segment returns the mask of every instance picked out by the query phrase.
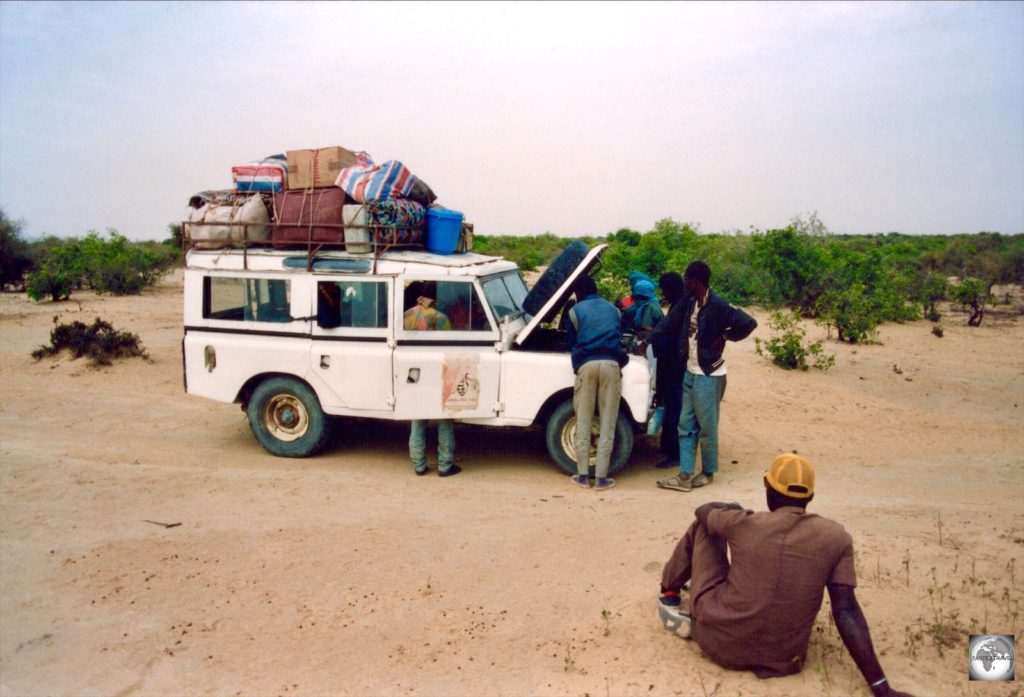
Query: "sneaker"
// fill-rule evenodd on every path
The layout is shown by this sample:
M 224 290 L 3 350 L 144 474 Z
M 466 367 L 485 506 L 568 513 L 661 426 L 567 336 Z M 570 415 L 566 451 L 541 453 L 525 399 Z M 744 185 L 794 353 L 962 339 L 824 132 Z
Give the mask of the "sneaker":
M 447 477 L 456 475 L 462 471 L 462 468 L 456 464 L 452 464 L 448 469 L 444 470 L 439 469 L 437 474 L 441 477 Z
M 577 474 L 571 476 L 571 481 L 578 486 L 584 488 L 590 488 L 590 484 L 589 479 L 586 475 L 581 475 Z
M 665 480 L 659 480 L 656 485 L 660 488 L 670 489 L 687 492 L 693 488 L 693 479 L 691 475 L 687 473 L 680 473 L 675 476 Z
M 414 469 L 416 476 L 423 476 L 427 474 L 430 468 L 426 467 L 421 468 L 423 469 Z
M 594 486 L 595 490 L 600 491 L 606 490 L 611 488 L 615 486 L 615 480 L 612 478 L 597 478 Z
M 668 605 L 663 602 L 658 602 L 657 611 L 658 617 L 666 630 L 682 638 L 689 638 L 691 635 L 691 628 L 692 622 L 689 613 L 681 611 L 678 606 Z
M 695 488 L 701 487 L 712 484 L 714 480 L 714 473 L 707 473 L 701 472 L 692 478 L 691 483 L 692 487 Z

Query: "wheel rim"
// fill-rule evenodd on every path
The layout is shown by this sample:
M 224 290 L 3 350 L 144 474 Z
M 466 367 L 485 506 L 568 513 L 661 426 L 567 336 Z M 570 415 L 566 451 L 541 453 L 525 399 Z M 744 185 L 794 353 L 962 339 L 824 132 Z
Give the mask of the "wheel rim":
M 562 429 L 560 441 L 562 446 L 571 461 L 575 461 L 576 457 L 575 432 L 576 432 L 576 416 L 571 416 L 565 423 Z M 600 433 L 600 425 L 596 418 L 592 420 L 590 445 L 589 452 L 589 464 L 594 467 L 596 460 L 597 439 Z
M 309 417 L 306 408 L 298 398 L 289 394 L 278 394 L 268 400 L 262 414 L 263 422 L 268 432 L 280 441 L 294 441 L 304 436 L 309 427 Z

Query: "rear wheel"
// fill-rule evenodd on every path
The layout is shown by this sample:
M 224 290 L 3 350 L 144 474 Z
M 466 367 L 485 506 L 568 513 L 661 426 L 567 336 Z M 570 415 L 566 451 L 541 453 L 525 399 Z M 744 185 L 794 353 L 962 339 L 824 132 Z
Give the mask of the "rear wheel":
M 562 403 L 552 413 L 546 426 L 546 443 L 549 454 L 561 470 L 568 474 L 576 474 L 575 447 L 576 418 L 571 398 Z M 609 476 L 615 476 L 626 466 L 633 447 L 633 430 L 627 416 L 620 410 L 617 416 L 615 435 L 609 469 Z M 599 421 L 596 414 L 592 423 L 592 430 L 590 442 L 590 474 L 594 475 L 595 469 L 596 448 L 599 432 Z
M 292 457 L 305 457 L 315 454 L 326 444 L 329 434 L 329 426 L 315 393 L 304 383 L 293 378 L 277 377 L 265 380 L 258 385 L 248 403 L 247 414 L 251 429 L 259 443 L 269 452 L 277 456 Z

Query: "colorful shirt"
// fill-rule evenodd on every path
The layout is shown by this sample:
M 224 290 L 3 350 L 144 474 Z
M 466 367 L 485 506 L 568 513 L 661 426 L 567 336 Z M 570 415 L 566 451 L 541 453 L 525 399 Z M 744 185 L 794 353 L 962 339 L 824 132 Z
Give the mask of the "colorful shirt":
M 403 322 L 405 330 L 451 330 L 451 324 L 447 316 L 434 308 L 418 304 L 405 311 Z

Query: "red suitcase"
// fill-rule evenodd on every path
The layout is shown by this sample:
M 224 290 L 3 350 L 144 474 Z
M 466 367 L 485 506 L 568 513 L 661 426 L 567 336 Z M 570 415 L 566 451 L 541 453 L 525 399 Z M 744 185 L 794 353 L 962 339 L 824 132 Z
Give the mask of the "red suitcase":
M 271 234 L 273 246 L 279 248 L 313 243 L 324 244 L 344 244 L 343 209 L 347 199 L 345 192 L 337 186 L 310 190 L 287 190 L 274 195 L 273 224 Z

